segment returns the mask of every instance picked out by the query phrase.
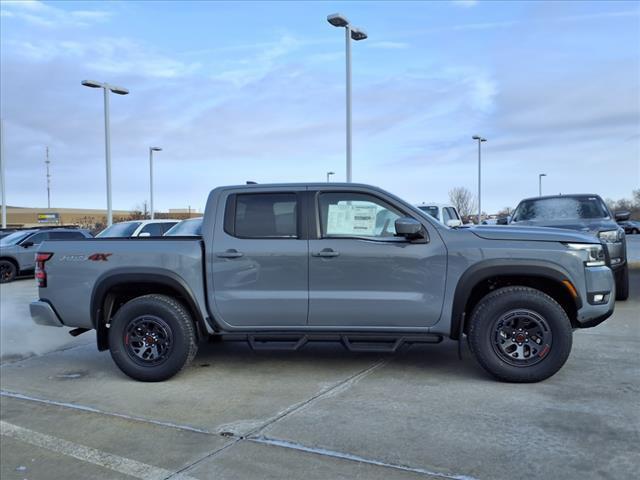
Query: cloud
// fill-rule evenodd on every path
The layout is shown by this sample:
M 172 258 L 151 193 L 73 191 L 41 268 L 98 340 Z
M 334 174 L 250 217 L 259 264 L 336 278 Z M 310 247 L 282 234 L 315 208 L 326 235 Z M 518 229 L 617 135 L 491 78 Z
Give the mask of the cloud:
M 385 41 L 380 41 L 376 42 L 370 42 L 366 45 L 371 48 L 388 49 L 404 49 L 409 48 L 409 44 L 405 42 Z
M 474 7 L 478 4 L 478 0 L 451 0 L 454 5 L 466 8 Z
M 67 11 L 63 9 L 55 7 L 38 0 L 3 0 L 0 6 L 2 17 L 20 20 L 35 26 L 47 28 L 82 27 L 88 27 L 96 23 L 108 21 L 112 16 L 112 12 L 103 10 L 75 10 Z

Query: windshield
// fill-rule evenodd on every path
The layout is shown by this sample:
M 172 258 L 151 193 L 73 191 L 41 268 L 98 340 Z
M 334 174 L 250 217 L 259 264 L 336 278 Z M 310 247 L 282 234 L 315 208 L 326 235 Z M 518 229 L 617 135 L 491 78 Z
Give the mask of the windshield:
M 559 197 L 535 199 L 523 201 L 518 207 L 513 218 L 512 222 L 536 220 L 590 219 L 605 218 L 609 216 L 608 212 L 600 198 L 594 196 L 592 197 Z
M 163 236 L 200 236 L 201 234 L 202 222 L 203 220 L 201 216 L 200 218 L 185 220 L 176 224 L 167 231 Z
M 33 231 L 18 231 L 10 234 L 0 239 L 0 245 L 14 245 L 20 242 L 20 241 L 33 233 Z
M 120 223 L 114 224 L 102 231 L 96 236 L 102 238 L 131 237 L 134 232 L 141 224 L 141 222 L 129 222 L 125 223 Z
M 438 214 L 439 216 L 439 208 L 436 206 L 419 206 L 418 208 L 423 211 L 425 212 L 434 218 L 438 220 L 439 219 Z

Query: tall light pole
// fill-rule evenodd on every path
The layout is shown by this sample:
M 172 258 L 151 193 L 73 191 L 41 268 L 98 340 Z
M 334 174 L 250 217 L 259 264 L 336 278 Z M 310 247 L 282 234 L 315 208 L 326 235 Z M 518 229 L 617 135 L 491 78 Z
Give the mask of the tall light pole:
M 478 141 L 478 226 L 481 222 L 481 211 L 482 213 L 481 204 L 481 146 L 482 142 L 486 142 L 486 139 L 478 135 L 474 135 L 471 139 Z
M 157 152 L 162 151 L 162 148 L 156 147 L 149 147 L 149 156 L 150 178 L 150 218 L 154 220 L 154 213 L 153 192 L 153 152 Z
M 49 148 L 47 145 L 46 150 L 46 157 L 45 162 L 46 166 L 46 170 L 47 192 L 47 203 L 48 207 L 46 208 L 50 209 L 51 208 L 50 201 L 50 176 L 51 178 L 49 167 L 50 163 L 51 163 L 49 159 Z
M 0 119 L 0 189 L 2 190 L 1 197 L 1 218 L 2 228 L 6 228 L 6 201 L 5 178 L 5 167 L 6 159 L 4 151 L 4 123 L 2 119 Z
M 105 147 L 106 169 L 107 199 L 107 226 L 112 226 L 113 220 L 111 194 L 111 163 L 110 140 L 109 102 L 109 91 L 121 95 L 126 95 L 129 93 L 128 89 L 107 84 L 106 82 L 101 83 L 99 82 L 88 80 L 83 80 L 80 84 L 92 88 L 102 88 L 104 95 L 104 107 L 105 129 Z
M 548 175 L 544 173 L 541 173 L 537 176 L 539 176 L 539 196 L 542 196 L 542 177 L 546 177 Z
M 352 144 L 351 97 L 351 39 L 358 41 L 366 39 L 367 35 L 364 31 L 351 26 L 346 17 L 337 13 L 328 16 L 327 21 L 332 25 L 336 27 L 341 27 L 345 28 L 346 51 L 346 180 L 348 183 L 352 182 Z
M 326 173 L 327 183 L 331 182 L 330 181 L 330 176 L 332 175 L 336 175 L 334 174 L 336 173 L 331 171 Z

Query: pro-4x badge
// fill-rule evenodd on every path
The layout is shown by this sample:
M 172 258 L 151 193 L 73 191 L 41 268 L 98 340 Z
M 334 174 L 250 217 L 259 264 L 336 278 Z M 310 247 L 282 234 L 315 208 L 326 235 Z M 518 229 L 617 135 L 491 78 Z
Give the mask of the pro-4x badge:
M 89 259 L 87 260 L 98 261 L 108 261 L 108 257 L 112 255 L 111 253 L 95 253 L 87 257 Z

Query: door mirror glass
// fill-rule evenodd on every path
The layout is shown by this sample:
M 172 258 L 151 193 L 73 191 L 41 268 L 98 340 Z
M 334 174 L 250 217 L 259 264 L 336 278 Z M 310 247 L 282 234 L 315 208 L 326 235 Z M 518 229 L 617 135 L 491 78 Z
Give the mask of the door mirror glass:
M 629 220 L 630 216 L 630 212 L 625 211 L 615 212 L 615 220 L 618 221 L 625 221 Z
M 412 239 L 417 238 L 421 236 L 422 228 L 421 223 L 414 219 L 409 217 L 402 217 L 395 220 L 395 228 L 397 235 L 403 236 L 407 238 Z

